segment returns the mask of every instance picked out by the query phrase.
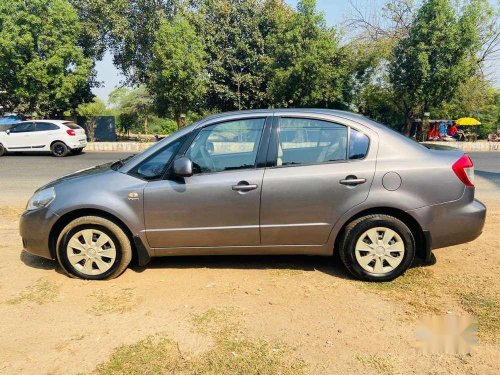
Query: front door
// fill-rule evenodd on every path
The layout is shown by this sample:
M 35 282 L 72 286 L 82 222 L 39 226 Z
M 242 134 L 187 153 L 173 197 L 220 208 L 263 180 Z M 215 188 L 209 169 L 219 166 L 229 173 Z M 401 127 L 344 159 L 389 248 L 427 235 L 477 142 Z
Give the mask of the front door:
M 14 151 L 18 150 L 21 151 L 31 149 L 34 141 L 35 128 L 34 123 L 30 122 L 24 122 L 14 126 L 10 129 L 10 133 L 6 137 L 6 146 L 9 150 Z
M 194 176 L 185 178 L 173 178 L 148 183 L 145 189 L 145 220 L 148 242 L 152 248 L 247 246 L 260 245 L 259 221 L 261 189 L 264 170 L 257 167 L 258 155 L 264 152 L 261 142 L 262 135 L 266 122 L 266 118 L 253 118 L 232 121 L 211 125 L 200 130 L 193 142 L 184 154 L 193 161 Z
M 261 231 L 262 245 L 322 245 L 326 243 L 334 224 L 343 214 L 367 198 L 375 170 L 375 152 L 368 157 L 369 139 L 366 134 L 341 124 L 316 119 L 300 118 L 279 118 L 279 127 L 274 133 L 270 148 L 275 148 L 275 166 L 266 170 L 263 184 L 261 208 Z

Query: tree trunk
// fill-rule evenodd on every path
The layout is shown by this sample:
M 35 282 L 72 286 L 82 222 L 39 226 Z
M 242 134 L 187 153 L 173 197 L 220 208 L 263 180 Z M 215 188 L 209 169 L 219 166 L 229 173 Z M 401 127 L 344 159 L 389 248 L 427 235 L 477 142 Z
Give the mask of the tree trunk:
M 144 132 L 147 136 L 148 132 L 148 116 L 146 113 L 145 117 L 144 126 Z

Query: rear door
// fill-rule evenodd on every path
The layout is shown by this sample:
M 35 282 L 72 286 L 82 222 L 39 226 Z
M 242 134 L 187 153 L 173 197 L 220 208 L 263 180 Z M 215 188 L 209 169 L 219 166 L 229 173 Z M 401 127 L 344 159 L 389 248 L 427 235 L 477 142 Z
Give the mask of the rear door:
M 61 129 L 56 124 L 45 122 L 35 122 L 35 131 L 33 135 L 32 144 L 32 149 L 40 149 L 50 147 L 52 141 L 56 140 L 58 133 Z
M 366 200 L 375 173 L 375 155 L 368 157 L 370 139 L 365 133 L 343 124 L 321 119 L 301 117 L 281 117 L 274 125 L 270 146 L 270 161 L 272 166 L 266 169 L 263 183 L 261 207 L 261 237 L 262 245 L 321 245 L 327 242 L 333 226 L 340 217 L 350 209 Z

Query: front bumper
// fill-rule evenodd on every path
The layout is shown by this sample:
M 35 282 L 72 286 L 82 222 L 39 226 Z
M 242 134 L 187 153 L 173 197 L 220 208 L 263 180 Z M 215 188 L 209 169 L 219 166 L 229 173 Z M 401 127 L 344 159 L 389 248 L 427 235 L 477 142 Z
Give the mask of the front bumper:
M 30 253 L 39 256 L 49 259 L 54 259 L 55 255 L 51 253 L 49 246 L 49 239 L 51 230 L 56 222 L 60 217 L 47 208 L 42 208 L 42 209 L 31 211 L 25 211 L 20 218 L 20 236 L 21 234 L 24 249 Z
M 408 212 L 421 224 L 423 230 L 430 232 L 431 245 L 433 249 L 456 245 L 472 241 L 479 237 L 482 232 L 484 226 L 487 210 L 484 204 L 477 200 L 473 199 L 474 192 L 466 191 L 463 198 L 457 201 L 431 206 L 429 206 L 414 210 Z

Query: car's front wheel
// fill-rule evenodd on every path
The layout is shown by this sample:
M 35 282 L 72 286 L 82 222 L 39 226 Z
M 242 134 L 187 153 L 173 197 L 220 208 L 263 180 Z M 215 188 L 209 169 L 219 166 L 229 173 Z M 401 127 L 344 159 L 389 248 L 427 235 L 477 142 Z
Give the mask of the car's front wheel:
M 415 254 L 415 241 L 412 232 L 404 222 L 392 216 L 379 214 L 362 217 L 348 224 L 341 239 L 339 251 L 342 261 L 351 274 L 360 279 L 370 281 L 390 281 L 403 274 L 412 264 Z
M 67 147 L 65 143 L 58 141 L 56 142 L 54 142 L 51 146 L 51 152 L 53 156 L 58 157 L 64 157 L 68 155 L 70 151 L 68 147 Z
M 57 258 L 63 270 L 71 276 L 91 280 L 113 279 L 123 273 L 128 266 L 132 258 L 132 249 L 129 239 L 123 230 L 115 223 L 107 219 L 96 216 L 84 216 L 71 221 L 61 232 L 57 242 Z
M 6 154 L 6 150 L 4 146 L 1 144 L 0 145 L 0 157 L 5 155 Z

